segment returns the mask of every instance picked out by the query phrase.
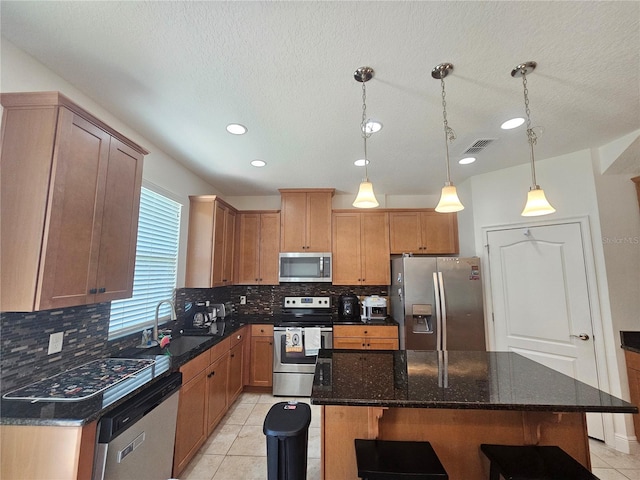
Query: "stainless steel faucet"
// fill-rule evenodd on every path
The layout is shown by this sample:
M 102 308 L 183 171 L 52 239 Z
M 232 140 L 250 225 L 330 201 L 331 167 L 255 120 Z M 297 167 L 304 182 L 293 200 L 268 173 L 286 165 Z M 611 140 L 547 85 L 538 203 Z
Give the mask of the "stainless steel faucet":
M 171 306 L 171 313 L 170 320 L 174 321 L 178 319 L 177 318 L 175 307 L 173 301 L 169 299 L 165 299 L 158 302 L 155 313 L 153 335 L 153 340 L 157 345 L 159 341 L 158 338 L 158 324 L 159 310 L 162 304 L 167 303 Z

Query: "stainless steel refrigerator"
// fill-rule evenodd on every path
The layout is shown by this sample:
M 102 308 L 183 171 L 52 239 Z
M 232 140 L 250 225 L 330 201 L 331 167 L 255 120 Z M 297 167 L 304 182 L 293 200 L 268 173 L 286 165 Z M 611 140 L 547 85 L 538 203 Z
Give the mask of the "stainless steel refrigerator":
M 449 257 L 399 256 L 391 259 L 392 281 L 390 292 L 392 317 L 400 324 L 400 348 L 411 350 L 486 350 L 482 285 L 479 257 L 465 258 Z

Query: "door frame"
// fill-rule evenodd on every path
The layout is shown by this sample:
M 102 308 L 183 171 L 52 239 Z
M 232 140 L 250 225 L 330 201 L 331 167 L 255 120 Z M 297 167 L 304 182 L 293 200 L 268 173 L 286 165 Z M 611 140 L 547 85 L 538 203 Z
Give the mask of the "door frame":
M 610 392 L 610 385 L 603 322 L 603 318 L 601 314 L 600 297 L 596 272 L 596 264 L 592 240 L 592 231 L 588 215 L 553 219 L 527 220 L 519 222 L 491 225 L 481 227 L 483 246 L 481 260 L 483 265 L 485 312 L 490 324 L 486 329 L 489 350 L 495 349 L 496 341 L 493 318 L 492 290 L 488 249 L 488 236 L 489 232 L 521 229 L 531 227 L 553 226 L 563 224 L 578 224 L 581 234 L 589 302 L 589 306 L 591 313 L 596 369 L 598 388 L 606 392 Z M 603 420 L 605 443 L 612 446 L 616 445 L 613 414 L 602 413 Z

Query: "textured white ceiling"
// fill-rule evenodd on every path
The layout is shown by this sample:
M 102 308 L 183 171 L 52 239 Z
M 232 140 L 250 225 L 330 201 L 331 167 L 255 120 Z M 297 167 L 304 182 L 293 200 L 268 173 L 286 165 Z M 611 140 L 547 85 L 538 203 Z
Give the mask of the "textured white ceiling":
M 151 1 L 43 2 L 1 1 L 1 34 L 50 68 L 226 195 L 275 195 L 280 187 L 334 187 L 341 193 L 355 193 L 364 171 L 352 163 L 363 155 L 360 133 L 361 85 L 352 78 L 356 67 L 373 66 L 376 76 L 367 84 L 368 114 L 384 123 L 384 129 L 369 140 L 370 177 L 378 194 L 437 194 L 445 179 L 444 146 L 440 84 L 429 75 L 432 68 L 443 61 L 455 64 L 446 81 L 448 119 L 458 138 L 450 147 L 452 180 L 457 183 L 473 175 L 529 161 L 524 127 L 505 132 L 498 127 L 507 118 L 524 115 L 522 82 L 509 76 L 511 69 L 521 62 L 536 60 L 539 67 L 528 77 L 532 123 L 544 127 L 535 150 L 538 160 L 604 144 L 640 128 L 640 2 L 439 1 L 367 2 L 157 2 Z M 480 137 L 496 139 L 471 166 L 457 165 L 462 152 Z M 250 129 L 245 136 L 230 136 L 224 129 L 229 122 L 241 122 Z M 269 165 L 259 170 L 248 162 L 259 157 Z M 637 159 L 627 160 L 631 171 L 639 168 Z

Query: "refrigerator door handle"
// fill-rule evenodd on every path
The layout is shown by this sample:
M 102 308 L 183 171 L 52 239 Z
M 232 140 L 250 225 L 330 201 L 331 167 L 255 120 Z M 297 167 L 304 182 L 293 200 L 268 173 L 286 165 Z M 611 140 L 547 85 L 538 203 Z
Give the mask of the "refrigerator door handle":
M 433 281 L 435 297 L 436 313 L 436 350 L 440 351 L 443 349 L 442 342 L 442 324 L 441 307 L 439 299 L 440 295 L 439 290 L 439 285 L 437 273 L 433 271 Z
M 438 287 L 440 297 L 439 302 L 441 306 L 441 317 L 442 315 L 441 323 L 442 327 L 441 332 L 441 339 L 442 350 L 447 350 L 447 319 L 445 295 L 442 272 L 437 272 L 438 280 Z

